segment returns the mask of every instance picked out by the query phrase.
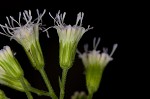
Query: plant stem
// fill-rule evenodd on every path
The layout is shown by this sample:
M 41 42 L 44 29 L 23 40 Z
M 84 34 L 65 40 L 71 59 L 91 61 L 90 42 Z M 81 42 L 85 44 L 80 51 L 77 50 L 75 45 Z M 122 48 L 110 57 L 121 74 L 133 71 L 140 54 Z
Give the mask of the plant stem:
M 66 80 L 68 69 L 63 69 L 62 74 L 61 82 L 60 91 L 60 95 L 59 99 L 64 99 L 65 91 L 65 86 Z
M 88 95 L 88 99 L 92 99 L 93 95 L 93 93 L 92 93 Z
M 40 96 L 44 95 L 45 96 L 50 96 L 49 93 L 49 92 L 44 91 L 31 87 L 29 87 L 30 92 L 32 92 Z
M 47 75 L 44 69 L 45 68 L 40 69 L 39 72 L 40 72 L 42 77 L 44 80 L 47 87 L 49 91 L 49 93 L 52 99 L 58 99 L 55 93 L 54 92 L 49 80 L 48 79 Z
M 20 77 L 20 81 L 22 85 L 23 86 L 28 99 L 33 99 L 32 95 L 29 91 L 28 87 L 25 82 L 23 77 Z

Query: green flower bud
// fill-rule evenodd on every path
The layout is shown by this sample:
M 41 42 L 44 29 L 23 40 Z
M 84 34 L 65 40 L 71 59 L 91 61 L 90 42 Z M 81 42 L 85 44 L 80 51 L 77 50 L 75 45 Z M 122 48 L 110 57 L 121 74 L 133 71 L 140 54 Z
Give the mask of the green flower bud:
M 87 99 L 87 94 L 86 96 L 85 92 L 75 92 L 73 96 L 72 95 L 71 99 Z
M 82 54 L 79 52 L 78 51 L 79 55 L 79 58 L 81 58 L 83 63 L 85 67 L 86 83 L 87 88 L 89 93 L 91 94 L 97 91 L 99 87 L 102 76 L 104 69 L 109 62 L 113 60 L 113 58 L 111 57 L 116 49 L 117 48 L 117 44 L 115 44 L 112 51 L 110 55 L 107 54 L 107 50 L 104 50 L 101 54 L 100 51 L 96 51 L 96 49 L 100 41 L 100 37 L 97 42 L 98 43 L 94 43 L 96 42 L 96 40 L 94 37 L 93 45 L 94 49 L 92 51 L 88 51 L 87 48 L 87 46 L 85 46 L 85 51 L 87 51 Z
M 5 33 L 0 33 L 1 34 L 2 34 L 9 37 L 11 38 L 9 39 L 13 39 L 17 41 L 24 49 L 30 61 L 34 68 L 35 67 L 37 69 L 41 69 L 44 65 L 44 61 L 43 56 L 40 45 L 39 40 L 39 30 L 40 30 L 43 28 L 39 26 L 43 25 L 41 23 L 42 19 L 41 19 L 45 13 L 45 9 L 44 12 L 41 14 L 40 15 L 38 9 L 37 11 L 38 17 L 36 18 L 37 22 L 35 24 L 35 19 L 32 23 L 32 17 L 30 9 L 29 11 L 24 11 L 23 14 L 23 19 L 25 20 L 26 24 L 24 25 L 23 26 L 20 22 L 21 17 L 21 13 L 19 13 L 19 21 L 17 22 L 14 18 L 10 16 L 10 20 L 8 17 L 6 17 L 8 22 L 8 26 L 7 24 L 4 25 L 6 26 L 0 25 L 2 29 L 3 29 Z M 19 26 L 16 27 L 14 26 L 14 22 Z
M 61 68 L 70 68 L 72 66 L 75 56 L 76 50 L 78 43 L 82 37 L 84 33 L 93 28 L 89 26 L 88 27 L 86 30 L 83 26 L 82 28 L 82 22 L 84 14 L 80 12 L 77 16 L 76 24 L 72 26 L 70 25 L 66 25 L 64 22 L 64 20 L 66 13 L 60 14 L 60 12 L 58 12 L 58 15 L 57 13 L 56 18 L 53 18 L 51 14 L 49 12 L 50 16 L 54 19 L 54 21 L 57 25 L 54 26 L 54 27 L 57 31 L 59 38 L 59 60 Z
M 1 89 L 0 92 L 0 99 L 8 99 L 5 94 Z
M 8 74 L 7 74 L 6 70 L 5 72 L 0 66 L 0 84 L 4 85 L 16 90 L 24 92 L 24 88 L 21 83 L 20 80 L 15 78 Z M 30 86 L 30 85 L 26 79 L 25 80 L 26 85 Z
M 16 58 L 14 56 L 9 46 L 4 46 L 4 48 L 0 50 L 0 84 L 2 84 L 15 89 L 20 91 L 24 91 L 24 89 L 21 83 L 20 82 L 20 77 L 23 77 L 24 74 L 22 69 Z M 28 85 L 30 84 L 26 81 L 28 80 L 25 80 L 26 84 Z
M 15 78 L 21 78 L 19 77 L 23 76 L 23 70 L 22 70 L 20 65 L 17 60 L 14 56 L 9 46 L 4 46 L 4 48 L 0 50 L 0 67 L 4 69 L 8 75 L 10 75 Z

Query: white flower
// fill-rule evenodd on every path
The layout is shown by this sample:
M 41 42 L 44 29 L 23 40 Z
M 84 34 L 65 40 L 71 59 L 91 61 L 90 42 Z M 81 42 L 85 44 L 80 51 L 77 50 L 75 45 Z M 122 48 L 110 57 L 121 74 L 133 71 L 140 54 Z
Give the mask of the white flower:
M 57 29 L 57 31 L 59 38 L 59 42 L 62 42 L 63 44 L 68 43 L 75 43 L 77 44 L 85 32 L 86 32 L 91 29 L 93 29 L 93 27 L 90 27 L 90 24 L 86 30 L 83 26 L 82 28 L 82 22 L 84 15 L 83 11 L 82 13 L 81 11 L 77 16 L 76 24 L 72 26 L 70 25 L 66 25 L 64 22 L 65 17 L 66 13 L 65 11 L 63 14 L 60 14 L 60 10 L 56 15 L 56 16 L 54 19 L 50 13 L 48 14 L 55 20 L 53 21 L 57 24 L 53 27 Z
M 26 49 L 30 49 L 31 45 L 35 43 L 35 41 L 39 40 L 39 29 L 41 29 L 43 28 L 39 26 L 42 26 L 42 23 L 41 23 L 43 15 L 45 14 L 45 9 L 42 14 L 39 14 L 39 11 L 37 10 L 38 17 L 33 21 L 32 22 L 32 17 L 30 9 L 29 11 L 24 10 L 26 11 L 23 12 L 23 20 L 25 20 L 26 24 L 23 25 L 19 22 L 21 22 L 21 12 L 19 12 L 19 21 L 15 20 L 11 15 L 10 18 L 6 17 L 6 18 L 8 22 L 8 24 L 2 25 L 0 25 L 4 32 L 5 33 L 0 32 L 0 34 L 4 35 L 8 37 L 10 37 L 10 39 L 14 39 L 15 40 L 20 44 Z M 19 26 L 14 26 L 15 24 Z M 38 22 L 35 22 L 36 21 Z
M 96 43 L 96 38 L 94 38 L 93 43 L 93 49 L 92 51 L 88 51 L 88 45 L 85 45 L 84 47 L 85 51 L 82 55 L 78 50 L 77 52 L 79 55 L 79 59 L 80 57 L 85 67 L 86 83 L 86 84 L 89 94 L 92 94 L 98 90 L 102 75 L 104 69 L 109 62 L 113 60 L 112 56 L 117 47 L 117 44 L 115 44 L 112 51 L 110 55 L 108 54 L 107 53 L 107 49 L 104 49 L 104 51 L 100 53 L 100 51 L 98 50 L 96 50 L 100 41 L 100 37 Z
M 77 46 L 79 41 L 83 35 L 84 33 L 93 28 L 93 27 L 88 26 L 88 27 L 86 30 L 83 26 L 82 28 L 82 22 L 84 14 L 80 12 L 77 16 L 76 24 L 72 26 L 70 25 L 66 25 L 64 22 L 65 17 L 66 13 L 60 14 L 60 12 L 57 13 L 55 18 L 49 13 L 50 16 L 54 19 L 54 23 L 57 23 L 55 24 L 57 25 L 53 26 L 57 31 L 59 38 L 60 47 L 59 48 L 59 58 L 60 66 L 63 68 L 69 68 L 71 67 L 74 60 L 76 49 Z
M 85 51 L 82 55 L 78 50 L 79 58 L 81 58 L 85 67 L 87 67 L 89 65 L 96 64 L 100 66 L 105 67 L 109 62 L 113 60 L 112 56 L 116 49 L 118 45 L 116 44 L 114 44 L 113 49 L 110 55 L 107 53 L 107 49 L 103 49 L 103 53 L 102 51 L 101 54 L 99 50 L 96 50 L 100 41 L 100 37 L 97 42 L 96 44 L 96 38 L 94 38 L 93 43 L 93 50 L 92 51 L 88 51 L 88 50 L 87 47 L 88 49 L 87 44 L 85 50 Z
M 6 18 L 8 22 L 8 24 L 2 25 L 0 25 L 4 32 L 5 33 L 1 33 L 0 31 L 0 34 L 10 37 L 10 39 L 13 39 L 17 41 L 24 49 L 28 57 L 29 58 L 32 65 L 34 68 L 39 70 L 40 69 L 44 66 L 44 61 L 43 56 L 40 45 L 39 40 L 39 30 L 41 30 L 45 28 L 43 27 L 42 26 L 42 18 L 46 11 L 45 9 L 41 15 L 37 9 L 37 13 L 38 17 L 34 20 L 32 22 L 32 17 L 30 9 L 29 11 L 24 10 L 26 11 L 23 12 L 23 21 L 24 19 L 26 23 L 23 26 L 20 22 L 21 20 L 21 13 L 19 13 L 19 21 L 17 21 L 11 16 L 10 15 L 10 20 L 7 16 Z M 14 24 L 15 24 L 19 25 L 15 27 Z
M 13 77 L 18 78 L 23 75 L 23 70 L 22 70 L 20 65 L 16 59 L 15 58 L 9 46 L 4 46 L 4 48 L 0 50 L 0 67 L 2 67 L 7 73 Z M 2 74 L 4 71 L 1 71 Z

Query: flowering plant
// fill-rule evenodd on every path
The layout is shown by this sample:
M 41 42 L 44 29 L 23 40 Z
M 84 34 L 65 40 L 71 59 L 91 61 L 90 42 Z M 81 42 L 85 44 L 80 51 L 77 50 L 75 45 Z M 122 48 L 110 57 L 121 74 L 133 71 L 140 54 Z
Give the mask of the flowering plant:
M 32 93 L 36 93 L 38 96 L 43 95 L 49 97 L 53 99 L 64 99 L 65 93 L 65 88 L 68 72 L 70 68 L 72 68 L 75 58 L 76 52 L 78 53 L 79 57 L 82 61 L 85 68 L 86 88 L 87 86 L 88 94 L 84 92 L 75 92 L 75 94 L 70 98 L 75 99 L 92 99 L 94 93 L 98 90 L 104 69 L 109 62 L 113 60 L 112 56 L 117 47 L 117 44 L 115 44 L 111 53 L 107 55 L 107 49 L 104 49 L 102 53 L 100 50 L 97 50 L 100 41 L 99 37 L 96 43 L 96 38 L 94 38 L 93 43 L 93 49 L 92 51 L 88 51 L 88 45 L 84 46 L 85 51 L 83 54 L 77 50 L 77 47 L 79 42 L 82 37 L 89 30 L 94 28 L 89 25 L 87 29 L 86 29 L 82 26 L 83 16 L 84 18 L 84 13 L 82 12 L 78 13 L 75 25 L 70 25 L 65 24 L 64 20 L 66 15 L 66 13 L 61 14 L 59 10 L 55 17 L 53 17 L 49 12 L 50 17 L 54 20 L 54 26 L 52 26 L 46 29 L 43 24 L 42 19 L 46 12 L 46 10 L 44 10 L 41 14 L 37 9 L 37 19 L 36 17 L 33 21 L 33 17 L 30 10 L 28 11 L 25 10 L 23 13 L 19 12 L 19 19 L 18 21 L 14 18 L 12 16 L 8 17 L 6 17 L 8 23 L 4 25 L 0 24 L 1 27 L 3 31 L 1 32 L 0 33 L 1 34 L 10 38 L 10 40 L 14 39 L 18 43 L 21 45 L 28 57 L 32 66 L 40 73 L 48 89 L 48 92 L 37 89 L 31 86 L 27 79 L 24 76 L 24 72 L 19 63 L 15 57 L 15 55 L 9 46 L 4 46 L 4 48 L 0 50 L 0 84 L 4 85 L 22 92 L 26 93 L 28 99 L 33 99 Z M 59 39 L 59 63 L 60 67 L 62 70 L 62 76 L 59 80 L 60 93 L 59 98 L 56 94 L 44 69 L 45 62 L 39 40 L 39 32 L 44 32 L 48 33 L 49 28 L 53 28 L 57 30 L 57 32 Z M 0 90 L 0 99 L 8 99 L 4 93 L 4 92 Z M 22 20 L 24 20 L 26 24 L 23 24 Z

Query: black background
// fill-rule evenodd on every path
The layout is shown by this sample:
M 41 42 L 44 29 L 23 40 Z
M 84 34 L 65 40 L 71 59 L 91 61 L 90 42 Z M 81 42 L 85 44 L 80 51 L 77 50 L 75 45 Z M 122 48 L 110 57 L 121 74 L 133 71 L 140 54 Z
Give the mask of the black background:
M 87 43 L 89 44 L 91 51 L 92 49 L 92 43 L 94 37 L 101 37 L 101 41 L 98 49 L 102 49 L 104 47 L 108 47 L 110 52 L 112 48 L 113 44 L 118 43 L 118 47 L 114 55 L 113 54 L 114 61 L 110 62 L 106 68 L 104 72 L 103 76 L 98 92 L 95 93 L 93 99 L 117 98 L 121 99 L 130 96 L 128 95 L 133 95 L 132 91 L 134 86 L 129 79 L 129 75 L 130 71 L 128 71 L 130 65 L 126 64 L 128 60 L 127 58 L 128 56 L 127 51 L 130 50 L 128 43 L 132 34 L 129 30 L 132 26 L 133 21 L 132 16 L 134 12 L 130 9 L 130 3 L 122 2 L 108 2 L 99 1 L 101 2 L 95 1 L 69 1 L 65 2 L 65 1 L 39 0 L 40 1 L 27 0 L 19 1 L 15 0 L 5 1 L 1 2 L 0 11 L 0 23 L 3 24 L 7 21 L 5 17 L 11 15 L 18 19 L 18 12 L 30 9 L 35 17 L 36 19 L 36 9 L 39 9 L 41 13 L 46 8 L 47 12 L 43 18 L 43 24 L 46 24 L 48 27 L 53 25 L 53 21 L 48 14 L 48 12 L 55 16 L 59 9 L 62 12 L 66 12 L 67 14 L 65 19 L 65 23 L 75 25 L 76 17 L 79 12 L 84 12 L 85 15 L 83 21 L 83 27 L 87 27 L 89 24 L 95 28 L 91 30 L 84 34 L 78 45 L 78 49 L 83 53 L 83 45 Z M 53 87 L 57 95 L 59 95 L 58 79 L 58 75 L 61 75 L 61 70 L 59 66 L 59 45 L 57 33 L 55 29 L 50 29 L 49 32 L 50 37 L 49 39 L 46 37 L 46 33 L 40 33 L 40 38 L 41 48 L 42 48 L 45 61 L 45 69 Z M 10 41 L 9 38 L 2 35 L 0 35 L 0 48 L 2 49 L 3 46 L 8 45 L 14 50 L 12 51 L 17 52 L 16 57 L 22 66 L 26 77 L 33 87 L 44 90 L 48 90 L 47 89 L 39 73 L 32 68 L 21 46 L 14 40 Z M 73 66 L 70 70 L 68 74 L 67 82 L 66 87 L 65 99 L 70 99 L 71 95 L 76 91 L 84 91 L 87 93 L 86 87 L 85 85 L 84 68 L 80 59 L 76 56 L 75 61 Z M 2 85 L 0 85 L 0 89 L 5 91 L 6 95 L 12 99 L 26 99 L 25 93 L 19 92 Z M 48 99 L 48 97 L 39 97 L 33 93 L 34 99 Z

